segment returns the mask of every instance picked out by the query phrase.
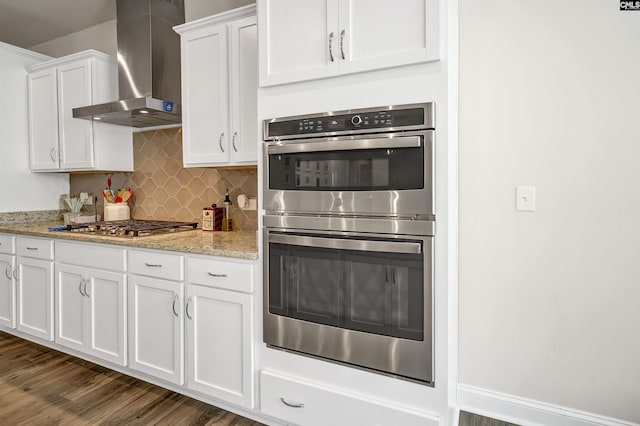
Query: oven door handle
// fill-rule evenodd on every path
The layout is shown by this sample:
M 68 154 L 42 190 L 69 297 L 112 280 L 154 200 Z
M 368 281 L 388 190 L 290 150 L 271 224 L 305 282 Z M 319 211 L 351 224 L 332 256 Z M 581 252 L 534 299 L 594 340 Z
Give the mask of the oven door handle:
M 267 154 L 275 154 L 305 152 L 338 151 L 347 150 L 389 149 L 402 148 L 413 148 L 420 147 L 423 139 L 419 136 L 404 136 L 393 138 L 379 138 L 346 140 L 336 140 L 316 142 L 289 143 L 281 145 L 268 145 L 267 150 Z
M 415 242 L 379 241 L 337 238 L 315 237 L 310 236 L 283 234 L 270 234 L 268 237 L 269 242 L 300 246 L 315 247 L 333 249 L 340 249 L 360 251 L 366 251 L 394 253 L 417 254 L 422 254 L 422 244 Z

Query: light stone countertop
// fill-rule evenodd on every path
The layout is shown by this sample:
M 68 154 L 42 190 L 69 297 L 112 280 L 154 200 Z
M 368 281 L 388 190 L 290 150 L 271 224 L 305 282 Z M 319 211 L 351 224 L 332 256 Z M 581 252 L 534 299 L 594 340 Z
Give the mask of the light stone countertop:
M 0 223 L 0 233 L 15 234 L 20 235 L 106 244 L 139 248 L 161 250 L 235 258 L 253 260 L 258 258 L 257 239 L 257 231 L 208 232 L 200 229 L 178 232 L 170 234 L 131 238 L 105 236 L 74 232 L 57 232 L 47 230 L 51 226 L 63 225 L 63 221 L 47 221 L 45 222 L 35 222 L 4 224 Z

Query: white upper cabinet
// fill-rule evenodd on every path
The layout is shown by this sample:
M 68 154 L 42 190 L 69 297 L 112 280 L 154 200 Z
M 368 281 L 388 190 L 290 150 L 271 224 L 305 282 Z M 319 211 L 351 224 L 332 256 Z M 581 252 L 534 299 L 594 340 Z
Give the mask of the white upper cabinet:
M 61 65 L 57 68 L 58 88 L 58 112 L 60 151 L 59 149 L 60 161 L 64 168 L 73 169 L 91 169 L 95 165 L 92 140 L 92 122 L 73 118 L 72 109 L 79 106 L 86 106 L 92 104 L 91 75 L 91 59 L 85 59 Z
M 57 80 L 55 68 L 30 73 L 28 77 L 29 91 L 29 116 L 30 168 L 34 170 L 50 170 L 59 168 L 58 145 L 58 125 Z
M 260 11 L 260 86 L 267 86 L 411 64 L 439 60 L 439 0 L 310 0 L 303 2 L 292 0 L 257 0 Z
M 174 27 L 181 37 L 183 136 L 183 162 L 185 167 L 257 164 L 257 35 L 255 5 L 241 8 Z
M 238 164 L 257 163 L 258 148 L 257 113 L 258 56 L 257 49 L 257 19 L 255 15 L 250 17 L 236 20 L 229 24 L 230 34 L 230 82 L 230 105 L 231 115 L 230 119 L 231 143 L 230 151 L 232 162 Z
M 226 24 L 220 24 L 181 34 L 182 69 L 183 155 L 185 166 L 229 162 L 228 137 L 228 121 L 227 28 Z
M 30 168 L 34 171 L 75 171 L 94 170 L 133 171 L 132 129 L 125 127 L 73 118 L 72 113 L 73 108 L 117 100 L 117 70 L 114 60 L 109 56 L 96 51 L 87 51 L 39 63 L 31 66 L 28 78 L 29 100 L 29 132 Z

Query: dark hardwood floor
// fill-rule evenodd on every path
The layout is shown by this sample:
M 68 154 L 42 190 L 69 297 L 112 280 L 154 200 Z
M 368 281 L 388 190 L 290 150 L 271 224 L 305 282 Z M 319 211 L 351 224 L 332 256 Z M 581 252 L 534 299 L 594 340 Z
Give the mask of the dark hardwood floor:
M 57 351 L 35 344 L 0 331 L 0 425 L 46 425 L 193 425 L 258 426 L 262 424 L 213 406 Z M 461 411 L 459 426 L 518 426 L 512 424 Z
M 0 331 L 0 424 L 7 425 L 219 425 L 255 426 L 261 424 L 221 409 L 91 363 L 4 333 Z

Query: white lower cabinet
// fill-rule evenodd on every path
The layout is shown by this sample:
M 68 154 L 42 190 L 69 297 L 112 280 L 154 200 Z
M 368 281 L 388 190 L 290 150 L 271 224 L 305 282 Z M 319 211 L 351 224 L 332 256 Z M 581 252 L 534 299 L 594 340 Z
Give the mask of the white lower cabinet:
M 54 342 L 60 349 L 69 348 L 130 369 L 181 387 L 188 392 L 248 409 L 254 409 L 254 297 L 256 261 L 201 255 L 184 255 L 156 250 L 130 249 L 102 244 L 55 240 L 55 260 L 53 239 L 18 237 L 0 234 L 0 327 L 8 331 L 13 327 L 24 333 Z
M 125 250 L 120 248 L 105 247 L 97 245 L 66 242 L 56 242 L 55 284 L 55 341 L 59 344 L 120 365 L 126 365 L 127 358 L 126 335 L 126 295 Z
M 16 328 L 20 331 L 50 341 L 54 341 L 54 328 L 53 285 L 54 281 L 53 270 L 53 240 L 18 237 L 17 242 L 17 295 L 16 300 L 17 306 L 16 313 L 17 317 Z
M 0 326 L 13 329 L 16 327 L 15 320 L 15 297 L 17 273 L 16 265 L 15 244 L 15 237 L 7 235 L 0 235 Z
M 188 368 L 188 377 L 187 386 L 191 389 L 238 405 L 253 408 L 252 366 L 253 295 L 188 284 L 186 312 L 187 316 Z
M 124 273 L 96 270 L 70 265 L 65 265 L 56 263 L 56 343 L 73 348 L 120 365 L 126 365 L 126 289 L 126 278 Z
M 184 317 L 182 309 L 184 296 L 184 284 L 179 282 L 129 274 L 129 325 L 130 347 L 130 366 L 135 369 L 158 378 L 180 385 L 184 384 Z
M 341 426 L 372 425 L 439 426 L 439 418 L 431 416 L 349 394 L 268 371 L 260 371 L 260 402 L 262 412 L 266 414 L 294 424 L 309 426 L 322 426 L 326 425 Z
M 253 347 L 253 296 L 244 291 L 253 288 L 253 263 L 229 262 L 207 256 L 188 256 L 187 261 L 187 279 L 185 299 L 184 268 L 184 256 L 153 251 L 131 250 L 129 254 L 129 311 L 130 367 L 163 380 L 180 385 L 185 384 L 184 372 L 187 372 L 186 387 L 205 395 L 249 408 L 253 408 Z

